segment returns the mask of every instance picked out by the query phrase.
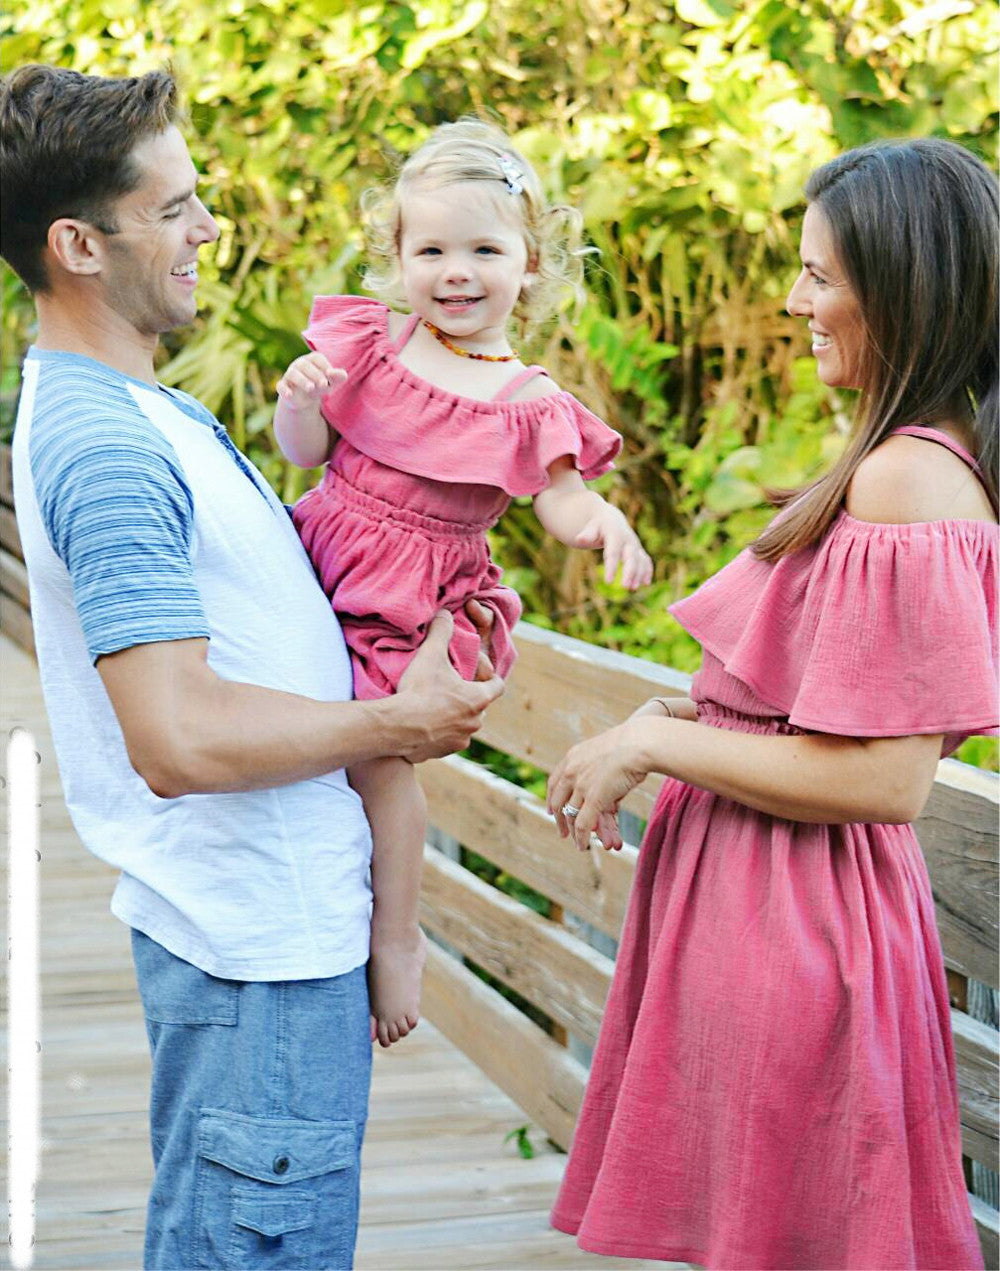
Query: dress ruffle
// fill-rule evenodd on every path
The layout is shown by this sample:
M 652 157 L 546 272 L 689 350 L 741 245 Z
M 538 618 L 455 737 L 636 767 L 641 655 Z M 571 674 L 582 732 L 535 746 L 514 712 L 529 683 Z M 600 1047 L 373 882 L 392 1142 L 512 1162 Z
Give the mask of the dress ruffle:
M 938 733 L 964 736 L 997 728 L 997 525 L 987 522 L 961 520 L 889 525 L 859 521 L 842 511 L 820 543 L 771 564 L 758 560 L 748 549 L 691 595 L 670 608 L 683 627 L 734 676 L 798 728 L 841 735 L 870 737 Z
M 549 484 L 548 467 L 562 456 L 570 455 L 584 479 L 590 480 L 609 470 L 621 448 L 621 437 L 566 391 L 523 401 L 481 401 L 457 395 L 421 379 L 400 362 L 388 334 L 388 309 L 381 301 L 353 296 L 317 296 L 304 337 L 309 345 L 348 372 L 348 381 L 322 399 L 323 416 L 350 444 L 370 458 L 404 472 L 438 481 L 487 485 L 500 488 L 512 497 L 537 494 Z

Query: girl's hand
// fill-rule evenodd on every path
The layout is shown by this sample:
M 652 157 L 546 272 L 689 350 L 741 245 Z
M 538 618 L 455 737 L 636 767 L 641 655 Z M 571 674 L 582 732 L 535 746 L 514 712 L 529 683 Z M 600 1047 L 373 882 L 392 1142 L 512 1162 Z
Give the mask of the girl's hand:
M 618 808 L 623 798 L 649 774 L 643 764 L 641 743 L 642 723 L 626 722 L 574 747 L 564 756 L 549 778 L 547 793 L 547 809 L 555 817 L 562 838 L 572 834 L 579 849 L 586 850 L 595 831 L 606 848 L 622 846 L 616 820 Z M 575 816 L 567 816 L 562 809 L 568 806 L 578 810 Z M 606 836 L 613 833 L 614 838 L 609 842 Z
M 313 351 L 294 360 L 279 381 L 276 390 L 279 397 L 294 409 L 302 409 L 318 406 L 320 401 L 332 388 L 346 380 L 347 374 L 345 370 L 334 367 L 322 353 Z
M 580 548 L 604 548 L 604 578 L 607 583 L 612 583 L 620 563 L 622 566 L 622 583 L 629 591 L 648 585 L 652 578 L 653 564 L 637 536 L 622 513 L 606 503 L 587 523 L 574 540 L 573 545 Z

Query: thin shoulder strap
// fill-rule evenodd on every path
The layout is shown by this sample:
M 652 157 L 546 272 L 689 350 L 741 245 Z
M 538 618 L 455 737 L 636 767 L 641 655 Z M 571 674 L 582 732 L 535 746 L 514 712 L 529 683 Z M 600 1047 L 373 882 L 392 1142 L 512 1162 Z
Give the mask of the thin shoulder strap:
M 408 316 L 399 335 L 392 345 L 393 352 L 397 354 L 402 350 L 412 336 L 420 320 L 419 314 L 412 314 Z
M 942 430 L 922 425 L 906 425 L 894 429 L 892 435 L 909 435 L 924 439 L 941 445 L 948 449 L 964 462 L 978 475 L 981 471 L 979 465 L 973 457 L 963 446 Z
M 545 368 L 539 365 L 532 365 L 520 371 L 493 396 L 492 401 L 500 402 L 509 400 L 512 394 L 532 379 L 541 374 L 546 374 Z

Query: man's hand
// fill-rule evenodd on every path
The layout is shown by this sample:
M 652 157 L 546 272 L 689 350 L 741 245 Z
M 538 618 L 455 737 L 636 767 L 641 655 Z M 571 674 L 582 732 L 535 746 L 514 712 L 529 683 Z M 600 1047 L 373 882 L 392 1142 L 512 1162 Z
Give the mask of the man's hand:
M 449 611 L 442 611 L 433 620 L 426 638 L 399 682 L 395 704 L 406 711 L 414 738 L 401 749 L 402 756 L 415 763 L 443 756 L 465 748 L 482 725 L 484 712 L 504 691 L 503 680 L 497 676 L 471 683 L 462 679 L 451 665 L 447 654 L 455 622 Z
M 465 612 L 479 633 L 481 645 L 474 678 L 477 681 L 486 681 L 492 678 L 494 671 L 492 660 L 492 632 L 495 616 L 494 611 L 476 599 L 470 599 L 465 606 Z

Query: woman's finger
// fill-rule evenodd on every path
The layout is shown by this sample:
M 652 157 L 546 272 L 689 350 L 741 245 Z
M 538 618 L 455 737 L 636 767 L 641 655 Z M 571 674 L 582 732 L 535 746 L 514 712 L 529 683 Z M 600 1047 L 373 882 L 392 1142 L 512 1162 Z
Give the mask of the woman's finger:
M 575 807 L 572 798 L 573 782 L 560 772 L 550 779 L 548 794 L 548 810 L 555 818 L 561 837 L 565 837 L 572 832 L 572 817 L 567 817 L 563 811 L 565 807 Z
M 591 796 L 586 796 L 581 792 L 579 796 L 581 803 L 573 806 L 580 806 L 580 812 L 573 820 L 573 837 L 579 850 L 584 851 L 589 849 L 591 842 L 591 836 L 595 834 L 599 817 L 597 808 Z
M 557 764 L 550 774 L 547 784 L 546 797 L 546 808 L 549 815 L 555 815 L 559 805 L 556 802 L 556 793 L 563 780 L 566 759 L 565 755 Z
M 603 847 L 607 850 L 620 850 L 623 845 L 623 841 L 616 812 L 604 812 L 599 816 L 596 833 Z

